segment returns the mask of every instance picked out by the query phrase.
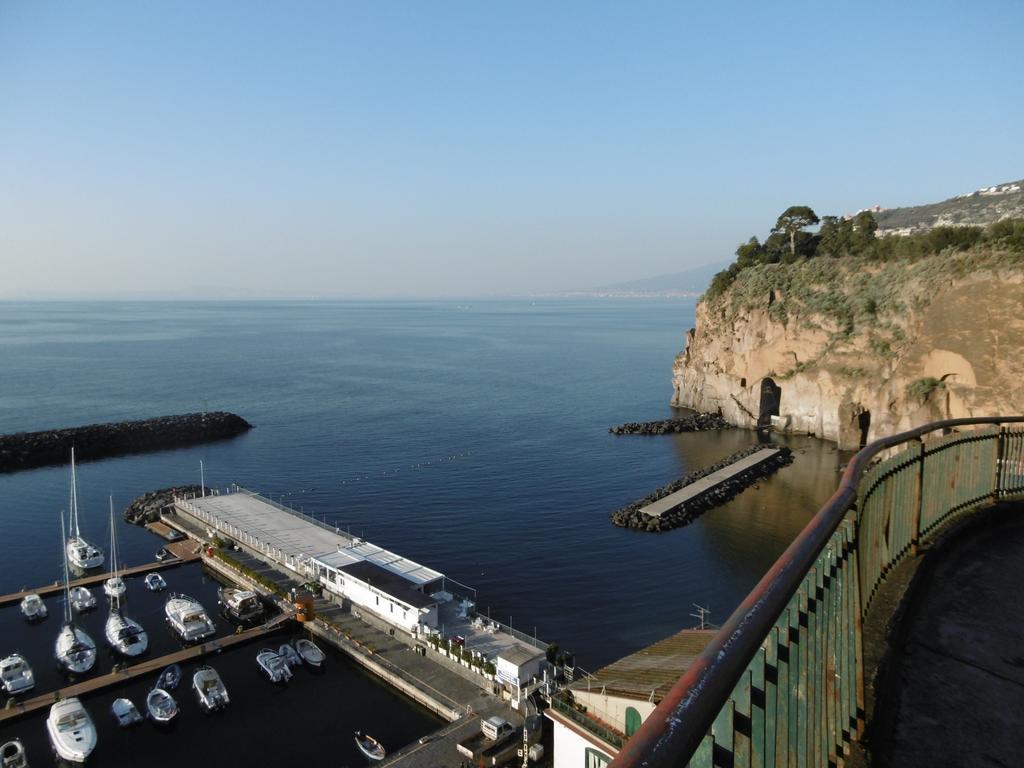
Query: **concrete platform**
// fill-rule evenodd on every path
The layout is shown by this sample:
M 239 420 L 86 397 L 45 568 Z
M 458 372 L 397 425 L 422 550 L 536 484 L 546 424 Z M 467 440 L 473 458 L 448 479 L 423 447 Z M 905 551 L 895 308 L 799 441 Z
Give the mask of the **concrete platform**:
M 640 509 L 641 513 L 653 517 L 658 517 L 674 509 L 689 500 L 713 488 L 740 473 L 763 462 L 778 452 L 778 448 L 764 448 L 728 466 L 685 486 L 679 490 Z

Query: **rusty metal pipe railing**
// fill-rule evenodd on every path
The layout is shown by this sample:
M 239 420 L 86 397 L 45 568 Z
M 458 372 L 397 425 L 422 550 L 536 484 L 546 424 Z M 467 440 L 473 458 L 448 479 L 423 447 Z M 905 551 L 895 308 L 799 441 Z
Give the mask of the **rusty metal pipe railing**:
M 1012 417 L 985 417 L 945 420 L 874 441 L 856 454 L 847 465 L 837 490 L 778 559 L 720 629 L 706 648 L 631 737 L 613 761 L 610 768 L 682 768 L 698 748 L 722 707 L 773 627 L 848 511 L 855 506 L 860 478 L 875 457 L 883 451 L 939 430 L 950 430 L 960 427 L 1024 423 L 1024 416 Z

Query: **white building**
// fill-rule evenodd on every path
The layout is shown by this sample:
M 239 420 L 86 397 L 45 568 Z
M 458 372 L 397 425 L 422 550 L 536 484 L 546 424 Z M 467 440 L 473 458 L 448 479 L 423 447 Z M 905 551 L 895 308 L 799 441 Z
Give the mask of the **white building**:
M 532 678 L 540 676 L 542 666 L 546 658 L 545 652 L 533 647 L 522 645 L 515 645 L 499 652 L 495 659 L 496 676 L 500 681 L 508 683 L 515 687 L 525 686 Z
M 706 646 L 715 633 L 711 630 L 684 630 L 611 664 L 592 675 L 581 678 L 553 697 L 552 704 L 544 713 L 553 722 L 553 768 L 602 768 L 608 764 Z

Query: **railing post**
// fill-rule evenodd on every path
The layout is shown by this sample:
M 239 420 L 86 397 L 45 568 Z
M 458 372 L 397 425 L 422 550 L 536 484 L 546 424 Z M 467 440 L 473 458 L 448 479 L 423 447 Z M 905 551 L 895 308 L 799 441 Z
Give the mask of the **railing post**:
M 921 527 L 921 519 L 923 506 L 925 459 L 925 448 L 923 439 L 918 436 L 917 441 L 918 456 L 917 460 L 918 466 L 915 498 L 912 507 L 911 530 L 911 554 L 917 557 Z
M 1005 427 L 1000 425 L 996 442 L 996 456 L 993 481 L 993 491 L 990 499 L 991 503 L 995 504 L 1001 495 L 1001 491 L 1003 472 L 1003 467 L 1005 452 L 1004 446 L 1005 436 Z

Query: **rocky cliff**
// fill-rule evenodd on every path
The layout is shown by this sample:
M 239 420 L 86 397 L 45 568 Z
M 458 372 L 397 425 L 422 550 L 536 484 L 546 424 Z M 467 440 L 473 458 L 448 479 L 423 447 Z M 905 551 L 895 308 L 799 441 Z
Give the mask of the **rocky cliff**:
M 778 428 L 838 441 L 841 448 L 854 448 L 869 440 L 938 419 L 1024 412 L 1024 254 L 985 246 L 953 253 L 945 252 L 915 261 L 873 262 L 861 259 L 816 258 L 788 264 L 760 264 L 742 270 L 724 292 L 703 298 L 697 307 L 696 327 L 688 332 L 685 350 L 678 355 L 673 369 L 674 404 L 702 411 L 719 411 L 730 423 L 750 427 L 769 422 Z

